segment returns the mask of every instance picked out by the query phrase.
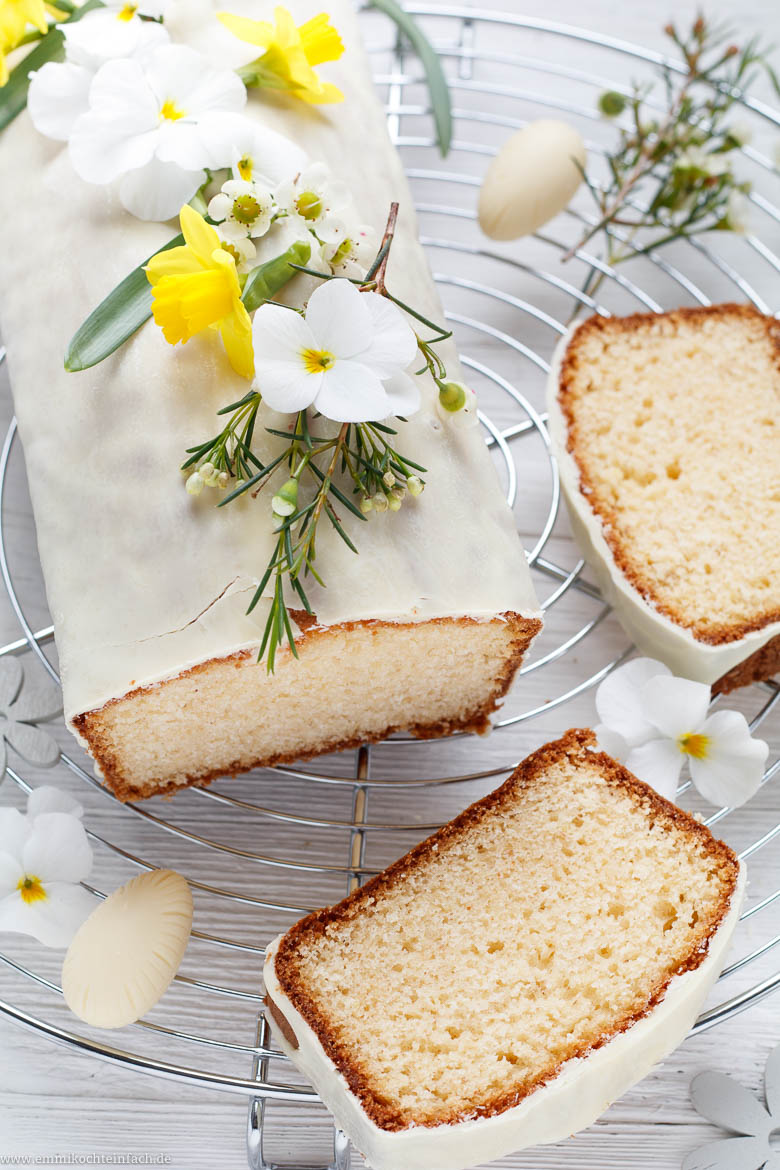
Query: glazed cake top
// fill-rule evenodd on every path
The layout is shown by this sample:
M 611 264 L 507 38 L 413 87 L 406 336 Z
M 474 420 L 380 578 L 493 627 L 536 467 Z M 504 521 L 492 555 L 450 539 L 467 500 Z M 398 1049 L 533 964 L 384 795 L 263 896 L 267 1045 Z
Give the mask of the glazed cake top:
M 74 173 L 65 148 L 35 132 L 25 112 L 0 137 L 3 174 L 14 174 L 14 182 L 0 184 L 0 234 L 5 278 L 0 286 L 0 315 L 35 514 L 39 546 L 57 638 L 67 718 L 207 659 L 258 644 L 267 612 L 262 602 L 249 618 L 245 610 L 270 555 L 273 536 L 269 500 L 240 500 L 218 511 L 214 492 L 188 497 L 179 468 L 185 448 L 217 432 L 216 410 L 248 390 L 208 335 L 173 349 L 150 323 L 112 357 L 87 372 L 68 374 L 61 364 L 72 333 L 117 283 L 171 237 L 177 226 L 141 222 L 124 211 L 112 189 L 86 185 Z M 428 469 L 426 491 L 397 514 L 372 516 L 367 524 L 343 518 L 361 553 L 354 555 L 327 525 L 318 537 L 318 555 L 332 587 L 306 589 L 320 624 L 374 618 L 391 620 L 538 611 L 527 564 L 480 430 L 455 430 L 440 423 L 433 408 L 435 389 L 427 384 L 422 409 L 403 426 L 403 452 Z M 416 233 L 411 197 L 366 68 L 351 3 L 337 0 L 328 9 L 348 48 L 327 76 L 345 92 L 345 104 L 321 108 L 249 97 L 245 115 L 296 139 L 313 161 L 325 161 L 353 191 L 360 218 L 382 232 L 392 198 L 401 202 L 400 223 L 387 276 L 391 290 L 434 320 L 443 317 Z M 214 64 L 235 64 L 236 41 L 214 21 L 217 0 L 175 0 L 165 21 L 173 39 L 205 52 Z M 286 294 L 300 305 L 311 290 L 298 277 Z M 296 21 L 317 11 L 312 4 L 291 4 Z M 257 5 L 245 0 L 230 7 L 256 18 Z M 449 376 L 462 376 L 451 347 L 446 354 Z M 257 52 L 240 44 L 245 62 Z

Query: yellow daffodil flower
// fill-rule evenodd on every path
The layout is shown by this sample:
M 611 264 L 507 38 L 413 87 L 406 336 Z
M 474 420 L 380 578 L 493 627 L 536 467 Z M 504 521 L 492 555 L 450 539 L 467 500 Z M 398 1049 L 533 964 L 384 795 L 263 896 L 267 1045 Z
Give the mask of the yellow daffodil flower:
M 152 257 L 144 270 L 153 289 L 153 318 L 170 344 L 187 341 L 206 328 L 218 329 L 233 368 L 243 377 L 250 378 L 255 374 L 250 316 L 241 300 L 241 289 L 233 256 L 225 249 L 216 231 L 189 204 L 181 208 L 180 221 L 186 244 L 159 253 Z
M 5 55 L 18 45 L 28 30 L 28 26 L 33 25 L 42 35 L 48 31 L 47 6 L 43 0 L 0 0 L 0 86 L 6 85 L 9 75 Z
M 287 91 L 293 96 L 312 104 L 343 102 L 345 96 L 336 86 L 320 80 L 313 66 L 339 59 L 345 50 L 339 34 L 330 23 L 327 13 L 321 13 L 297 27 L 290 12 L 280 5 L 275 10 L 275 24 L 244 18 L 225 12 L 217 14 L 221 23 L 238 38 L 263 49 L 262 55 L 239 72 L 246 84 Z

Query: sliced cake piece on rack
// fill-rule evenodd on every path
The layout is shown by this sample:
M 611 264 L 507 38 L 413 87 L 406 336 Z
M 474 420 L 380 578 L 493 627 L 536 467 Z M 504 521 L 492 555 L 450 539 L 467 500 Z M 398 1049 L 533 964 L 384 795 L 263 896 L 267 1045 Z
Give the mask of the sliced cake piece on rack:
M 748 306 L 728 304 L 619 318 L 591 317 L 562 341 L 551 371 L 548 396 L 551 432 L 575 534 L 602 590 L 630 635 L 645 653 L 663 660 L 674 672 L 726 691 L 772 675 L 780 666 L 780 322 Z
M 743 897 L 744 876 L 733 852 L 685 812 L 667 802 L 596 748 L 592 731 L 571 731 L 526 759 L 510 779 L 337 906 L 309 915 L 268 948 L 265 970 L 268 1009 L 284 1051 L 307 1075 L 336 1119 L 375 1170 L 438 1170 L 471 1166 L 530 1145 L 559 1140 L 588 1124 L 685 1037 L 722 965 Z

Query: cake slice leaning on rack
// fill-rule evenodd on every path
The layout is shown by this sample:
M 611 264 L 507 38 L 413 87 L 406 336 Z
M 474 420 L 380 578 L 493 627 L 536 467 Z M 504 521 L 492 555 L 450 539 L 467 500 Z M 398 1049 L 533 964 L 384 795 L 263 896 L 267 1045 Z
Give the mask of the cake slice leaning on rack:
M 4 259 L 0 315 L 58 651 L 67 722 L 92 754 L 105 783 L 122 800 L 134 800 L 226 774 L 376 740 L 399 728 L 424 737 L 485 728 L 542 621 L 525 558 L 480 429 L 455 429 L 437 417 L 437 389 L 427 375 L 419 379 L 423 402 L 418 413 L 396 424 L 407 456 L 426 468 L 424 493 L 393 514 L 371 515 L 365 524 L 345 511 L 340 520 L 360 552 L 352 553 L 329 524 L 318 535 L 317 554 L 327 588 L 306 581 L 313 616 L 297 610 L 297 660 L 283 646 L 272 675 L 257 659 L 270 601 L 246 613 L 275 541 L 269 494 L 217 508 L 214 491 L 188 496 L 179 467 L 191 443 L 219 431 L 216 412 L 248 391 L 209 331 L 183 346 L 170 346 L 151 322 L 105 362 L 81 373 L 65 373 L 62 360 L 73 332 L 121 279 L 172 238 L 172 226 L 139 221 L 125 212 L 112 188 L 87 185 L 75 175 L 67 150 L 35 133 L 25 111 L 0 138 L 3 174 L 14 178 L 0 185 L 0 238 Z M 432 320 L 444 320 L 418 238 L 409 190 L 373 90 L 350 3 L 340 0 L 329 8 L 347 48 L 327 76 L 345 92 L 345 104 L 315 109 L 291 100 L 248 100 L 244 117 L 287 136 L 349 188 L 361 218 L 381 235 L 392 199 L 402 207 L 387 274 L 388 288 Z M 217 61 L 219 3 L 176 4 L 166 24 L 174 38 Z M 274 448 L 262 427 L 288 425 L 262 407 L 256 430 L 261 458 Z M 284 289 L 285 300 L 300 307 L 317 283 L 301 275 Z M 460 378 L 457 354 L 445 346 L 448 377 Z M 248 17 L 259 14 L 245 2 L 232 6 Z

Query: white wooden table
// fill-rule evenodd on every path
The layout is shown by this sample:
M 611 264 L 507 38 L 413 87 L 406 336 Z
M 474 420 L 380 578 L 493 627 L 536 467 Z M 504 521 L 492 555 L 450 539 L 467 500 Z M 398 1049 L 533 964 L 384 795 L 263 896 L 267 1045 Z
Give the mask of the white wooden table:
M 0 1158 L 29 1156 L 142 1154 L 186 1170 L 240 1170 L 245 1164 L 246 1099 L 135 1074 L 54 1045 L 0 1019 Z M 765 1055 L 780 1039 L 780 995 L 721 1026 L 689 1040 L 656 1071 L 609 1110 L 594 1127 L 565 1143 L 509 1157 L 504 1164 L 517 1170 L 566 1170 L 576 1167 L 676 1170 L 686 1152 L 718 1134 L 695 1114 L 687 1096 L 690 1078 L 705 1067 L 729 1072 L 755 1090 L 759 1088 Z M 496 8 L 585 27 L 651 47 L 662 47 L 661 25 L 672 15 L 681 24 L 691 20 L 696 6 L 691 0 L 676 0 L 673 11 L 658 0 L 548 0 L 527 10 L 515 0 L 503 0 Z M 48 623 L 19 452 L 12 461 L 5 517 L 16 581 L 35 629 Z M 522 726 L 510 741 L 500 736 L 454 745 L 448 761 L 464 761 L 464 771 L 495 765 L 522 754 L 572 724 L 594 721 L 591 695 Z M 625 648 L 626 640 L 611 620 L 569 656 L 524 681 L 507 707 L 545 702 Z M 256 1005 L 206 996 L 184 999 L 174 990 L 150 1018 L 163 1023 L 176 1010 L 178 1024 L 222 1038 L 228 1026 L 250 1046 Z M 300 1107 L 274 1110 L 269 1154 L 292 1167 L 326 1158 L 330 1124 L 321 1109 Z M 158 835 L 150 847 L 148 827 L 82 787 L 77 791 L 87 805 L 90 826 L 128 849 L 189 872 L 178 839 Z M 187 976 L 235 983 L 250 992 L 259 990 L 261 961 L 245 954 L 207 952 L 194 942 L 182 969 Z M 708 16 L 737 20 L 740 40 L 757 31 L 780 40 L 778 0 L 745 0 L 736 12 L 730 0 L 705 0 Z M 202 931 L 226 935 L 233 926 L 241 938 L 258 944 L 271 930 L 247 908 L 210 904 L 197 901 L 196 925 Z M 401 794 L 410 825 L 446 818 L 487 787 Z M 311 838 L 286 839 L 287 828 L 268 822 L 259 841 L 253 827 L 236 822 L 233 841 L 237 846 L 271 853 L 295 847 L 323 857 L 332 845 Z M 541 506 L 546 463 L 538 450 L 521 460 L 518 518 L 521 531 L 533 530 L 532 513 Z M 52 1014 L 52 992 L 0 969 L 0 995 L 33 1014 Z M 780 784 L 740 817 L 734 844 L 745 844 L 780 819 Z M 777 840 L 762 852 L 755 897 L 780 885 L 780 851 Z M 742 928 L 739 954 L 780 932 L 780 912 L 774 906 L 756 927 Z M 135 871 L 111 854 L 98 857 L 95 883 L 110 890 Z M 384 865 L 413 841 L 412 833 L 379 838 L 366 864 Z M 17 955 L 57 982 L 58 958 L 20 944 Z M 325 788 L 313 806 L 310 791 L 299 795 L 309 812 L 345 816 L 335 794 Z M 557 526 L 550 555 L 570 567 L 576 559 L 563 521 Z M 241 879 L 235 858 L 215 856 L 210 876 L 232 886 Z M 4 594 L 0 599 L 0 645 L 18 636 L 16 622 Z M 296 889 L 296 875 L 264 874 L 266 897 Z M 195 805 L 182 804 L 179 822 L 196 831 L 211 830 L 211 820 L 195 816 Z M 776 951 L 762 967 L 734 980 L 734 992 L 778 968 Z M 451 258 L 441 258 L 446 271 L 482 278 L 475 262 L 463 255 L 454 270 Z M 756 260 L 756 278 L 773 310 L 780 307 L 777 291 Z M 3 432 L 12 412 L 6 374 L 0 374 L 0 420 Z M 569 62 L 581 70 L 595 69 L 594 52 L 580 44 Z M 468 338 L 469 353 L 488 362 L 494 345 L 479 338 Z M 575 599 L 559 620 L 575 629 L 585 611 Z M 437 766 L 439 748 L 419 754 L 420 769 Z M 780 719 L 775 715 L 765 730 L 777 753 Z M 53 1013 L 61 1027 L 75 1027 L 63 1008 Z M 27 768 L 22 773 L 34 783 L 46 782 L 46 775 Z M 445 289 L 445 302 L 458 309 L 457 290 Z M 668 291 L 659 278 L 657 295 L 671 308 Z M 535 295 L 518 280 L 512 291 L 519 296 Z M 550 336 L 524 339 L 550 350 Z M 116 1044 L 130 1046 L 136 1039 L 119 1033 Z M 7 780 L 2 798 L 19 799 Z M 209 1061 L 200 1051 L 191 1058 L 203 1068 Z M 392 758 L 379 754 L 386 770 L 392 774 Z M 249 1076 L 249 1061 L 231 1069 Z M 322 898 L 341 896 L 337 883 Z M 540 385 L 528 390 L 540 406 Z M 556 92 L 566 95 L 566 83 L 559 79 Z M 707 291 L 716 299 L 720 291 L 711 282 Z M 30 672 L 41 669 L 25 656 Z M 498 313 L 495 324 L 511 327 Z

